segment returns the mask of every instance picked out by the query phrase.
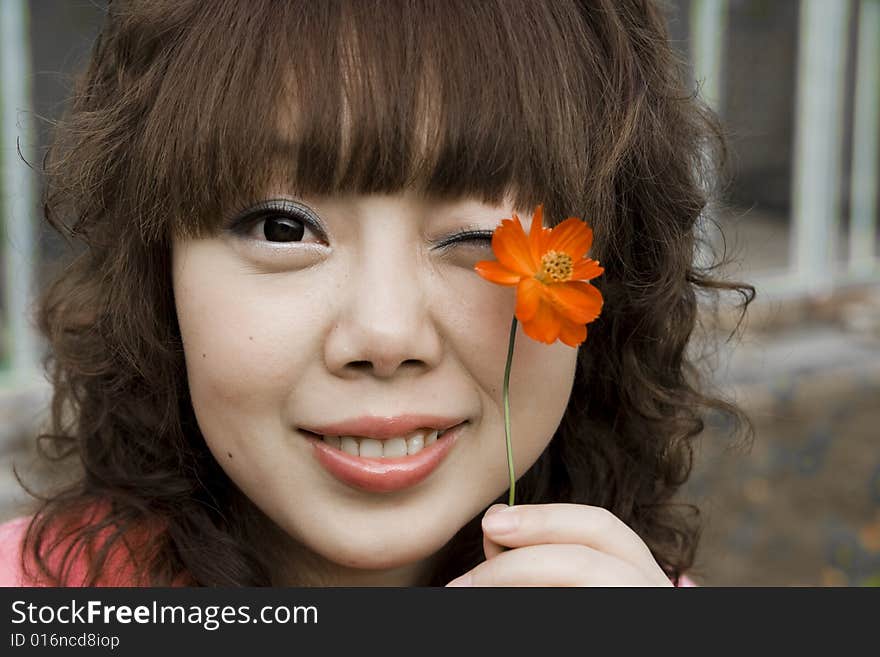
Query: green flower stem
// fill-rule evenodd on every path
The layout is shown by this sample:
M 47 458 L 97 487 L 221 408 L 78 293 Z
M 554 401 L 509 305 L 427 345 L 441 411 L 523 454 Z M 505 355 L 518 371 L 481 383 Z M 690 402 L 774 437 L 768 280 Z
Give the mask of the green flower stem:
M 503 385 L 503 393 L 504 415 L 506 446 L 510 485 L 509 492 L 509 500 L 508 505 L 512 507 L 515 503 L 515 477 L 510 430 L 509 387 L 509 378 L 514 348 L 517 325 L 517 320 L 514 315 L 510 330 L 509 345 Z

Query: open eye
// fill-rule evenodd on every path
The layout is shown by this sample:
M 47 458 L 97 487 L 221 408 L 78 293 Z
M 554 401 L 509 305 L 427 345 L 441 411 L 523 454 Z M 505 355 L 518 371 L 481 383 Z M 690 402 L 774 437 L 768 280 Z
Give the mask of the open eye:
M 253 225 L 251 234 L 253 234 L 253 229 L 257 229 L 259 234 L 268 241 L 273 242 L 297 242 L 302 240 L 306 231 L 306 225 L 304 221 L 295 217 L 276 214 L 266 214 Z
M 287 200 L 269 201 L 244 212 L 231 223 L 230 230 L 237 235 L 264 242 L 277 243 L 302 242 L 307 231 L 321 237 L 323 233 L 318 220 L 308 209 L 301 205 Z

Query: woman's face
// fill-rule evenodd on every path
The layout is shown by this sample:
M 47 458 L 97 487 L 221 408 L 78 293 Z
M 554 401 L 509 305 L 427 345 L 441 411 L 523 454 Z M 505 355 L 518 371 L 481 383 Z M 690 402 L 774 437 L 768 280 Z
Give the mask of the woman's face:
M 428 558 L 508 487 L 502 389 L 515 289 L 491 284 L 472 271 L 476 261 L 494 259 L 488 240 L 444 244 L 451 235 L 465 228 L 490 232 L 515 209 L 472 201 L 440 202 L 408 192 L 396 195 L 290 199 L 278 191 L 265 195 L 270 202 L 236 230 L 223 230 L 215 237 L 173 242 L 173 283 L 193 407 L 208 447 L 236 485 L 302 548 L 342 567 L 375 570 L 398 568 Z M 511 429 L 517 477 L 526 471 L 544 450 L 561 420 L 571 392 L 577 351 L 558 342 L 549 346 L 531 340 L 518 329 L 510 382 Z M 395 457 L 348 458 L 348 470 L 327 469 L 358 440 L 325 443 L 308 430 L 364 417 L 384 419 L 410 415 L 437 416 L 463 426 L 407 460 L 420 462 L 414 474 L 364 474 L 357 465 L 380 471 Z M 367 448 L 419 450 L 418 432 L 390 425 L 390 431 L 410 440 L 367 442 Z M 323 234 L 302 221 L 319 220 Z M 530 212 L 518 213 L 527 232 Z M 424 458 L 431 449 L 443 458 Z M 430 426 L 430 417 L 413 420 Z

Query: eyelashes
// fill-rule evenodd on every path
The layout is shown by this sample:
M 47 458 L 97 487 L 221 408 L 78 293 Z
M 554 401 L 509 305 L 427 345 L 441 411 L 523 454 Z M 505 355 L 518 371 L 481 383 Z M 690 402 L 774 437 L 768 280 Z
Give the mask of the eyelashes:
M 465 229 L 451 235 L 438 246 L 444 250 L 458 243 L 472 244 L 477 247 L 481 247 L 490 248 L 493 234 L 493 231 Z
M 326 242 L 327 238 L 327 231 L 319 217 L 307 206 L 289 199 L 273 199 L 258 204 L 236 214 L 226 225 L 226 229 L 240 239 L 253 239 L 258 242 L 275 245 L 300 243 L 307 229 Z M 436 248 L 444 252 L 459 244 L 474 248 L 491 248 L 493 231 L 467 227 L 448 236 L 436 244 Z M 259 239 L 251 236 L 252 230 L 262 221 L 264 226 Z
M 258 223 L 272 221 L 272 223 L 264 223 L 262 232 L 267 242 L 276 244 L 295 243 L 302 239 L 306 227 L 325 241 L 327 232 L 321 221 L 311 209 L 304 205 L 288 199 L 267 200 L 238 214 L 227 224 L 227 230 L 240 238 L 248 238 L 251 231 Z

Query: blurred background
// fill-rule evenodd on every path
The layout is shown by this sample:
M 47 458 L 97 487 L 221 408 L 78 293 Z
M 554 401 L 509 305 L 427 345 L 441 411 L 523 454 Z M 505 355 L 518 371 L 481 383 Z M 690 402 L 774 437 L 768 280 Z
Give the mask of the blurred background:
M 880 585 L 880 231 L 878 225 L 880 162 L 880 0 L 675 0 L 665 2 L 674 45 L 689 62 L 691 84 L 719 112 L 730 138 L 732 174 L 720 202 L 700 230 L 717 253 L 732 259 L 723 275 L 755 285 L 758 293 L 739 336 L 725 342 L 737 322 L 736 297 L 723 297 L 717 352 L 710 361 L 714 383 L 723 395 L 743 406 L 758 430 L 754 442 L 733 441 L 725 417 L 711 417 L 698 449 L 694 472 L 681 500 L 699 505 L 706 524 L 694 578 L 703 585 Z M 51 122 L 61 115 L 75 75 L 85 61 L 102 19 L 104 3 L 97 0 L 0 0 L 0 279 L 0 522 L 25 512 L 30 502 L 12 475 L 12 462 L 35 482 L 53 475 L 33 464 L 34 429 L 43 421 L 49 391 L 40 371 L 41 344 L 28 320 L 32 300 L 64 246 L 40 224 L 38 202 L 41 180 L 18 156 L 38 163 Z

